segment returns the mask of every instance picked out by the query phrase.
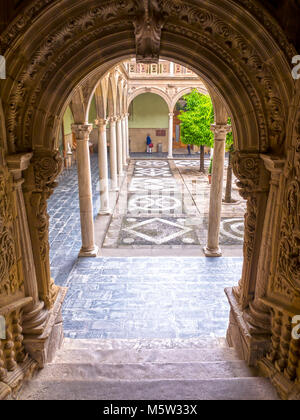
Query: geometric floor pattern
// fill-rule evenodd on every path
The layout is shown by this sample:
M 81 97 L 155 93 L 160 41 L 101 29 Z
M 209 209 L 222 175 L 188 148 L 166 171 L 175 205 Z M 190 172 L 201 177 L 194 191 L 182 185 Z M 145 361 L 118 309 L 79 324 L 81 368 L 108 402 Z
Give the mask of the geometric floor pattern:
M 199 248 L 200 254 L 207 241 L 209 197 L 209 188 L 206 175 L 199 174 L 199 160 L 178 160 L 171 164 L 168 160 L 158 159 L 142 159 L 131 162 L 129 169 L 127 184 L 122 187 L 121 193 L 124 197 L 114 214 L 102 248 L 113 249 L 119 248 L 128 249 L 135 249 L 136 247 L 163 248 L 181 247 L 186 250 Z M 234 217 L 229 211 L 230 217 L 223 217 L 220 229 L 220 245 L 243 246 L 243 232 L 244 220 L 240 217 Z M 189 183 L 189 176 L 193 175 L 196 182 Z M 183 181 L 182 176 L 187 177 L 187 181 Z M 205 160 L 207 166 L 210 160 Z M 184 168 L 179 171 L 176 167 Z
M 72 338 L 116 338 L 129 339 L 178 338 L 185 339 L 203 336 L 224 337 L 228 323 L 229 306 L 224 293 L 224 288 L 238 284 L 242 268 L 242 258 L 189 258 L 155 257 L 153 258 L 102 258 L 78 260 L 70 276 L 67 284 L 69 288 L 63 309 L 65 336 Z
M 196 226 L 192 227 L 189 216 L 190 209 L 186 208 L 183 200 L 182 185 L 174 177 L 167 160 L 138 160 L 133 164 L 132 171 L 132 175 L 129 179 L 128 184 L 127 199 L 125 202 L 125 208 L 121 209 L 122 216 L 118 207 L 119 231 L 114 227 L 114 223 L 112 223 L 113 228 L 108 230 L 108 237 L 103 246 L 108 248 L 113 247 L 124 248 L 140 246 L 200 246 L 200 234 Z M 112 246 L 112 230 L 115 232 L 115 242 Z

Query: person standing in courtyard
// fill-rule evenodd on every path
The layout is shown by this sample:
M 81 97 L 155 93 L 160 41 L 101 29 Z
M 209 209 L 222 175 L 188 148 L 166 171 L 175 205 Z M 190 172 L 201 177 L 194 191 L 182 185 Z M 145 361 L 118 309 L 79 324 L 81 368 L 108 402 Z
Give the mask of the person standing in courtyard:
M 151 138 L 149 133 L 147 136 L 146 142 L 147 144 L 147 153 L 152 153 L 152 150 L 153 146 Z
M 191 155 L 191 146 L 189 143 L 187 146 L 188 154 Z

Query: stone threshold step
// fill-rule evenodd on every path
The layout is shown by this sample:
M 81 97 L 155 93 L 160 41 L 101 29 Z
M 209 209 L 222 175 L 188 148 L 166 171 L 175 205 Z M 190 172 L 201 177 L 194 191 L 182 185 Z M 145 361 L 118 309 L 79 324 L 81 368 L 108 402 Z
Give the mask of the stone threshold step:
M 157 380 L 163 380 L 167 379 L 174 380 L 192 380 L 249 377 L 257 376 L 257 371 L 248 367 L 244 361 L 210 362 L 165 363 L 155 363 L 151 362 L 145 363 L 130 363 L 126 364 L 110 363 L 93 363 L 88 360 L 84 363 L 54 363 L 50 364 L 36 376 L 38 380 L 58 380 L 63 377 L 66 380 L 93 380 L 97 381 L 104 380 L 130 380 L 134 381 Z
M 64 338 L 63 350 L 76 349 L 86 349 L 91 351 L 98 350 L 123 350 L 127 349 L 131 350 L 150 349 L 201 349 L 212 348 L 210 349 L 219 348 L 229 348 L 225 338 L 215 338 L 204 336 L 198 338 L 182 339 L 76 339 Z
M 103 350 L 95 349 L 93 350 L 86 348 L 84 349 L 65 349 L 58 351 L 53 363 L 69 362 L 84 363 L 87 361 L 101 363 L 135 363 L 158 362 L 162 363 L 193 362 L 207 362 L 230 361 L 237 361 L 241 360 L 235 350 L 231 348 L 227 348 L 181 349 L 168 349 L 116 350 Z
M 164 380 L 142 381 L 76 381 L 72 380 L 68 381 L 63 380 L 57 381 L 36 381 L 28 385 L 23 391 L 19 399 L 24 400 L 279 400 L 278 395 L 268 379 L 264 378 L 236 378 L 232 379 L 188 380 Z

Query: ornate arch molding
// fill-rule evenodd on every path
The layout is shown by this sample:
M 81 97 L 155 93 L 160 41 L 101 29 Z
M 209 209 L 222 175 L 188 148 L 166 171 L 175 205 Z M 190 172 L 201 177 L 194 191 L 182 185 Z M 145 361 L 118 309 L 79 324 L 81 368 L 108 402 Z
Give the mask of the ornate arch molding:
M 171 109 L 173 110 L 176 105 L 176 104 L 181 97 L 187 94 L 191 93 L 194 88 L 191 87 L 180 90 L 172 99 L 171 97 Z M 205 87 L 201 88 L 197 88 L 199 87 L 195 88 L 198 92 L 203 94 L 205 95 L 209 95 L 209 93 L 208 91 Z
M 243 85 L 244 94 L 251 98 L 253 113 L 259 127 L 260 151 L 266 151 L 269 147 L 280 148 L 285 138 L 285 96 L 283 91 L 290 92 L 291 83 L 279 92 L 277 88 L 286 77 L 281 78 L 277 76 L 278 68 L 271 64 L 265 64 L 268 58 L 270 63 L 281 48 L 280 68 L 286 67 L 285 72 L 290 71 L 284 60 L 284 54 L 292 54 L 284 42 L 274 48 L 274 41 L 266 31 L 262 34 L 262 26 L 239 7 L 232 4 L 207 4 L 202 1 L 173 3 L 169 0 L 159 0 L 160 9 L 165 18 L 162 42 L 168 44 L 169 39 L 176 36 L 187 41 L 193 41 L 203 48 L 212 50 L 215 56 L 222 57 L 228 74 L 229 69 L 239 78 Z M 83 51 L 83 46 L 95 40 L 104 39 L 107 33 L 120 33 L 123 26 L 132 44 L 133 36 L 132 19 L 137 12 L 135 2 L 130 0 L 124 2 L 118 1 L 106 3 L 97 8 L 95 1 L 87 0 L 85 4 L 89 9 L 82 4 L 77 7 L 70 8 L 70 15 L 63 17 L 64 24 L 58 16 L 55 27 L 45 39 L 33 35 L 34 42 L 27 47 L 28 56 L 19 73 L 15 69 L 9 68 L 10 77 L 16 81 L 5 89 L 5 96 L 9 97 L 6 111 L 8 126 L 8 138 L 11 148 L 15 143 L 19 149 L 22 145 L 18 139 L 22 139 L 28 149 L 31 145 L 31 140 L 34 135 L 32 131 L 36 119 L 45 119 L 44 130 L 52 129 L 57 122 L 57 117 L 54 102 L 52 111 L 45 111 L 42 103 L 45 96 L 45 87 L 65 62 L 70 64 L 75 51 Z M 29 38 L 39 20 L 28 28 L 29 13 L 38 15 L 38 4 L 34 3 L 36 7 L 24 13 L 21 29 L 16 27 L 16 23 L 10 27 L 11 32 L 6 31 L 1 40 L 8 51 L 7 60 L 17 47 L 12 44 L 12 32 L 16 37 L 24 31 L 28 33 L 24 39 Z M 44 7 L 40 17 L 40 25 L 50 13 L 57 13 L 62 5 L 56 2 L 40 2 Z M 263 45 L 257 40 L 250 43 L 249 28 L 259 30 Z M 243 28 L 232 20 L 233 9 L 243 22 Z M 64 0 L 65 11 L 70 0 Z M 68 74 L 67 69 L 61 69 L 61 74 Z M 31 48 L 33 44 L 40 47 Z M 231 13 L 226 12 L 231 8 Z M 284 39 L 283 33 L 280 39 Z
M 6 52 L 8 60 L 18 47 L 24 47 L 26 57 L 19 72 L 10 66 L 8 70 L 12 82 L 7 83 L 4 89 L 4 96 L 9 98 L 6 107 L 9 145 L 12 149 L 16 143 L 18 149 L 23 147 L 30 148 L 35 131 L 40 133 L 40 129 L 34 129 L 41 119 L 45 121 L 43 131 L 52 130 L 58 122 L 59 117 L 56 113 L 58 107 L 56 97 L 46 111 L 45 108 L 48 84 L 59 73 L 60 77 L 68 73 L 72 64 L 81 76 L 77 62 L 74 58 L 75 51 L 85 54 L 85 69 L 92 71 L 92 64 L 89 60 L 92 56 L 91 51 L 83 47 L 88 44 L 95 46 L 102 38 L 104 46 L 109 33 L 127 35 L 127 51 L 131 53 L 134 40 L 133 28 L 131 22 L 137 13 L 136 4 L 133 0 L 109 2 L 97 7 L 96 1 L 87 0 L 78 6 L 70 7 L 70 0 L 61 2 L 33 2 L 34 6 L 23 13 L 23 23 L 17 19 L 3 35 L 1 40 Z M 160 9 L 165 18 L 162 40 L 162 49 L 168 49 L 174 41 L 191 42 L 197 45 L 196 51 L 210 50 L 213 56 L 223 58 L 223 69 L 228 80 L 236 78 L 240 80 L 243 90 L 239 93 L 252 102 L 248 114 L 252 112 L 259 129 L 259 150 L 266 151 L 271 147 L 280 150 L 285 138 L 285 101 L 292 88 L 292 81 L 286 81 L 283 89 L 278 89 L 283 80 L 289 79 L 286 75 L 290 70 L 283 56 L 290 56 L 292 52 L 284 41 L 284 34 L 276 32 L 277 39 L 281 38 L 281 43 L 275 46 L 274 39 L 258 22 L 235 2 L 212 2 L 208 5 L 205 1 L 190 2 L 159 0 Z M 48 36 L 37 35 L 36 26 L 45 23 L 51 17 L 52 26 Z M 121 55 L 120 40 L 116 35 L 114 42 L 110 42 L 110 55 Z M 260 32 L 260 40 L 254 40 L 248 35 L 251 28 Z M 63 6 L 65 11 L 69 5 L 70 14 L 60 17 L 59 8 Z M 233 20 L 232 15 L 241 18 L 242 25 L 236 22 L 240 19 Z M 35 23 L 29 26 L 29 21 L 35 15 Z M 12 33 L 18 41 L 13 44 Z M 57 15 L 55 25 L 53 21 L 53 14 Z M 75 80 L 70 79 L 69 84 L 75 84 Z M 185 57 L 181 55 L 180 60 L 184 61 Z M 270 17 L 266 22 L 273 22 Z M 239 107 L 236 99 L 235 108 Z M 34 40 L 27 43 L 27 39 Z
M 128 107 L 135 98 L 143 94 L 148 93 L 152 93 L 157 95 L 161 97 L 165 102 L 168 107 L 170 113 L 171 111 L 172 113 L 171 98 L 161 89 L 153 87 L 149 88 L 145 87 L 143 87 L 135 90 L 134 91 L 129 97 L 128 100 Z

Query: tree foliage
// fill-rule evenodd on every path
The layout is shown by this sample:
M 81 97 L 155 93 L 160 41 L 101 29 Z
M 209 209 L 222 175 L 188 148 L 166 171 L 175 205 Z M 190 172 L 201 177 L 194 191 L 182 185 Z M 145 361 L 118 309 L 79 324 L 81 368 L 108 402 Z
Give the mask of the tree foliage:
M 186 103 L 186 111 L 182 111 L 178 117 L 181 122 L 181 134 L 183 143 L 192 145 L 213 147 L 213 141 L 214 139 L 212 131 L 210 129 L 211 124 L 214 122 L 214 115 L 212 102 L 209 96 L 201 94 L 195 89 L 189 94 L 184 96 Z

